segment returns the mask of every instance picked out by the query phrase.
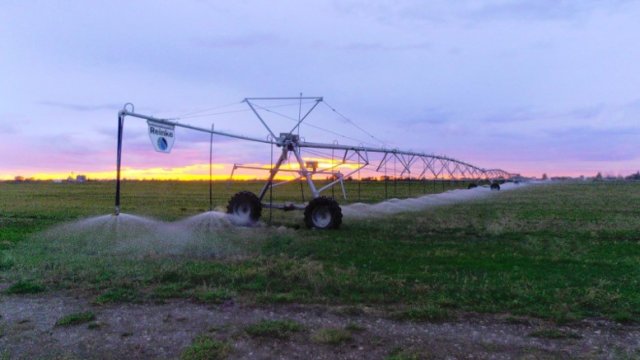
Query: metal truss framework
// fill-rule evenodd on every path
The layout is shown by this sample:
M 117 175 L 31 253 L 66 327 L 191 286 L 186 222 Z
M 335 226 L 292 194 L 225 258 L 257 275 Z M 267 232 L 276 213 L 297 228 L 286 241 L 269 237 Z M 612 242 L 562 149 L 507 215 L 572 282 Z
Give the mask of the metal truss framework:
M 322 192 L 338 184 L 341 185 L 343 196 L 347 196 L 343 181 L 365 168 L 374 168 L 379 174 L 391 161 L 401 164 L 400 177 L 423 180 L 427 179 L 481 181 L 512 180 L 520 176 L 501 169 L 485 169 L 450 157 L 402 150 L 350 145 L 316 143 L 303 141 L 294 133 L 319 103 L 323 101 L 323 97 L 281 97 L 277 98 L 248 98 L 244 100 L 270 135 L 265 139 L 251 137 L 189 125 L 167 119 L 163 119 L 136 113 L 132 104 L 126 104 L 118 114 L 117 180 L 116 197 L 116 214 L 120 213 L 120 176 L 124 119 L 128 116 L 152 121 L 163 124 L 236 139 L 267 144 L 281 148 L 281 154 L 271 168 L 267 168 L 235 164 L 231 176 L 239 169 L 269 170 L 268 179 L 258 195 L 261 202 L 271 188 L 295 181 L 306 181 L 314 198 L 319 197 Z M 287 133 L 281 133 L 277 136 L 257 110 L 254 102 L 259 100 L 299 100 L 312 101 L 313 105 L 305 114 L 300 116 L 294 127 Z M 340 156 L 336 162 L 332 161 L 330 167 L 318 168 L 318 162 L 304 160 L 303 152 L 311 149 L 320 150 L 329 150 L 333 153 L 337 152 Z M 329 176 L 333 180 L 321 187 L 317 187 L 312 177 L 320 175 Z M 298 174 L 292 180 L 275 182 L 276 175 L 280 172 L 287 172 Z M 305 205 L 281 204 L 263 204 L 274 208 L 289 209 L 303 209 Z M 283 166 L 292 154 L 298 169 L 284 169 Z M 358 165 L 343 175 L 337 168 L 346 163 Z M 372 159 L 376 155 L 382 159 Z

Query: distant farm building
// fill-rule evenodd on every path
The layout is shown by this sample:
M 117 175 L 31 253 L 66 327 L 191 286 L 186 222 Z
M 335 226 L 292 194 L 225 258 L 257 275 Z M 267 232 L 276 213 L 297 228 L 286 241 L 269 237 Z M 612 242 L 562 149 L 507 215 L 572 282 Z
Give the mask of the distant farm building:
M 85 175 L 74 175 L 73 173 L 67 177 L 66 181 L 69 183 L 83 183 L 87 182 L 87 176 Z

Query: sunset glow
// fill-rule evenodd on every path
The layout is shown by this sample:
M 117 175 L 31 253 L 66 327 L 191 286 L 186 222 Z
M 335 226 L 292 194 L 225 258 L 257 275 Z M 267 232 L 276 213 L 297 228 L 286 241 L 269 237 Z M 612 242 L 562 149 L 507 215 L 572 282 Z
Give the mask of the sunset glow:
M 97 179 L 114 179 L 118 111 L 127 103 L 133 103 L 138 113 L 259 139 L 272 136 L 243 101 L 244 97 L 298 96 L 323 96 L 323 100 L 298 128 L 300 137 L 314 143 L 378 146 L 446 155 L 483 168 L 498 168 L 528 176 L 628 175 L 639 170 L 640 100 L 638 93 L 640 53 L 637 43 L 639 3 L 626 1 L 570 2 L 510 1 L 450 2 L 389 2 L 376 7 L 337 2 L 267 2 L 254 4 L 194 2 L 158 5 L 144 0 L 114 6 L 107 3 L 75 2 L 62 8 L 55 2 L 3 2 L 0 6 L 0 42 L 5 56 L 0 56 L 0 77 L 6 86 L 0 88 L 0 179 L 10 180 L 17 176 L 40 179 L 65 179 L 73 173 Z M 124 131 L 123 177 L 133 179 L 208 180 L 209 134 L 176 128 L 175 147 L 168 156 L 153 153 L 145 121 L 127 119 Z M 269 146 L 220 136 L 214 137 L 214 179 L 227 179 L 235 163 L 252 163 L 263 169 L 270 159 Z M 257 108 L 275 135 L 290 129 L 312 104 L 289 100 L 273 108 Z M 265 178 L 264 172 L 237 169 L 235 179 Z M 268 14 L 282 14 L 288 21 L 264 21 Z M 280 173 L 280 179 L 295 175 Z M 353 167 L 341 167 L 343 174 Z
M 160 167 L 138 168 L 123 166 L 121 173 L 122 179 L 137 180 L 168 180 L 191 181 L 202 181 L 210 179 L 208 162 L 184 166 L 172 167 Z M 13 180 L 17 176 L 39 180 L 62 180 L 79 175 L 84 175 L 91 180 L 112 180 L 116 178 L 115 169 L 110 171 L 64 172 L 44 172 L 8 174 L 0 174 L 0 180 Z M 244 180 L 267 179 L 271 164 L 248 163 L 241 166 L 263 169 L 249 169 L 238 166 L 233 175 L 233 180 Z M 359 164 L 353 163 L 342 163 L 337 160 L 332 163 L 331 159 L 309 158 L 304 158 L 305 161 L 318 161 L 318 171 L 331 168 L 344 174 L 357 169 Z M 234 164 L 224 163 L 212 163 L 212 180 L 229 180 Z M 297 163 L 290 162 L 282 165 L 281 170 L 276 176 L 276 180 L 290 180 L 297 177 L 299 167 Z M 328 174 L 315 174 L 313 178 L 327 178 Z M 362 170 L 361 176 L 366 173 Z M 370 170 L 365 171 L 369 174 Z

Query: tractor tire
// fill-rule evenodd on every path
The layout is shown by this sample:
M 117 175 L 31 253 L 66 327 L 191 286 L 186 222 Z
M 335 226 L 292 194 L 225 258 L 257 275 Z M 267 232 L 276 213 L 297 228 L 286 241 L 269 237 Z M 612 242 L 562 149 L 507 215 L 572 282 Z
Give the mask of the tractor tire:
M 491 190 L 494 190 L 499 191 L 500 189 L 500 184 L 497 182 L 493 182 L 490 187 Z
M 342 212 L 340 206 L 334 199 L 322 196 L 310 201 L 306 207 L 304 213 L 304 219 L 305 223 L 308 228 L 323 229 L 338 229 L 342 222 Z
M 229 200 L 227 208 L 227 213 L 233 215 L 232 221 L 240 225 L 251 225 L 258 221 L 261 216 L 262 210 L 262 205 L 258 197 L 254 193 L 247 191 L 242 191 L 237 193 Z

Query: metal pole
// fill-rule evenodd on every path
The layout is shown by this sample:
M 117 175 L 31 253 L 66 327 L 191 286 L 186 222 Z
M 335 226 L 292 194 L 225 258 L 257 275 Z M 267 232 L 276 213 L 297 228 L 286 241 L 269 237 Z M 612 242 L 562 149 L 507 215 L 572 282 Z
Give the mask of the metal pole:
M 301 193 L 301 195 L 303 203 L 305 202 L 305 198 L 303 182 L 302 177 L 300 177 L 299 181 Z
M 262 201 L 267 191 L 273 187 L 273 180 L 279 169 L 282 164 L 287 158 L 288 151 L 286 147 L 282 147 L 282 152 L 280 157 L 274 166 L 272 166 L 270 171 L 270 175 L 267 181 L 260 192 L 258 198 Z
M 301 122 L 301 115 L 302 97 L 302 92 L 300 93 L 299 108 L 298 121 L 296 127 L 297 127 L 297 131 L 298 137 L 300 134 L 300 129 L 299 125 Z M 304 199 L 303 197 L 303 201 L 304 203 Z M 292 129 L 291 134 L 293 131 Z
M 387 180 L 387 169 L 386 164 L 385 162 L 384 173 L 384 185 L 385 201 L 388 197 Z
M 272 139 L 277 139 L 276 135 L 273 132 L 268 126 L 257 111 L 256 111 L 254 107 L 248 99 L 245 99 L 245 101 L 256 116 L 264 126 L 270 134 L 272 137 Z
M 212 131 L 210 135 L 210 152 L 209 163 L 210 161 L 209 172 L 209 211 L 213 211 L 213 205 L 212 176 L 212 171 L 213 149 L 213 136 L 214 124 L 212 124 Z
M 393 162 L 394 169 L 393 173 L 394 179 L 393 178 L 394 193 L 394 197 L 397 197 L 397 184 L 396 167 L 396 157 L 394 153 L 394 164 Z
M 154 121 L 163 124 L 179 127 L 202 132 L 210 133 L 212 131 L 209 129 L 190 125 L 164 119 L 157 118 L 150 116 L 135 113 L 131 111 L 126 110 L 122 110 L 120 114 L 139 118 Z M 268 144 L 274 142 L 276 138 L 273 137 L 269 140 L 240 135 L 219 131 L 214 131 L 214 134 L 244 140 Z
M 358 156 L 358 201 L 361 201 L 361 178 L 360 167 L 361 169 L 360 162 L 360 156 Z
M 313 199 L 320 197 L 320 193 L 316 187 L 313 182 L 312 175 L 306 168 L 303 160 L 300 153 L 300 149 L 298 146 L 294 146 L 292 151 L 298 162 L 301 174 L 303 176 L 306 178 L 308 185 L 312 194 Z M 332 191 L 333 193 L 333 186 Z
M 301 123 L 306 119 L 309 114 L 313 111 L 322 100 L 320 99 L 321 100 L 316 100 L 316 103 L 308 110 L 304 116 L 300 117 L 299 116 L 299 120 L 294 128 L 289 132 L 290 134 L 297 129 L 298 131 L 298 136 L 299 134 L 300 128 L 299 128 Z
M 335 151 L 336 150 L 332 149 L 332 155 L 331 166 L 334 167 L 335 163 L 334 156 L 335 158 Z M 336 199 L 335 198 L 335 193 L 333 185 L 331 188 L 332 198 Z M 334 174 L 335 168 L 333 171 L 332 169 L 332 174 L 333 178 L 329 181 L 334 181 L 335 179 L 335 172 Z
M 118 129 L 117 152 L 117 160 L 116 189 L 115 204 L 114 215 L 120 215 L 120 199 L 121 177 L 121 166 L 122 144 L 123 132 L 124 118 L 124 114 L 121 112 L 118 117 Z
M 273 224 L 272 223 L 272 219 L 273 201 L 273 188 L 272 184 L 270 184 L 269 189 L 269 225 Z M 273 142 L 270 147 L 271 151 L 270 152 L 270 162 L 271 170 L 272 172 L 274 167 L 273 164 Z M 262 197 L 261 200 L 262 202 Z

